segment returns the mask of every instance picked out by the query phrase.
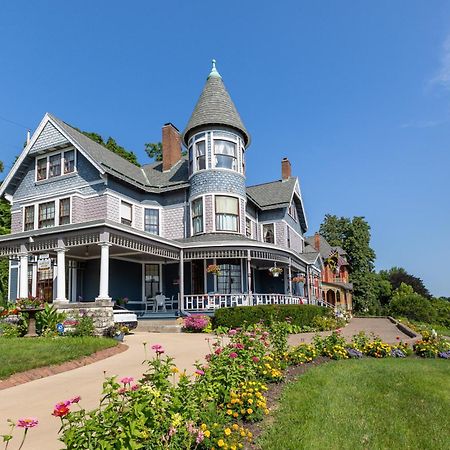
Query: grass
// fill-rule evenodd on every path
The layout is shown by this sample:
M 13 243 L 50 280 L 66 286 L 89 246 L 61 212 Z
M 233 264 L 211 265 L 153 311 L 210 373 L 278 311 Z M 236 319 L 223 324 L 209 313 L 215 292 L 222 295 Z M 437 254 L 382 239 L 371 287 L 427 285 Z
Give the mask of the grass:
M 60 337 L 58 338 L 0 338 L 0 353 L 1 357 L 0 372 L 0 379 L 4 379 L 13 374 L 31 369 L 50 365 L 57 364 L 87 356 L 99 350 L 115 346 L 118 342 L 112 339 L 93 337 Z
M 447 424 L 450 413 L 450 366 L 448 361 L 409 358 L 376 360 L 371 359 L 330 362 L 312 369 L 287 386 L 283 392 L 280 408 L 276 411 L 273 425 L 266 430 L 259 442 L 263 450 L 338 449 L 449 449 L 450 429 Z

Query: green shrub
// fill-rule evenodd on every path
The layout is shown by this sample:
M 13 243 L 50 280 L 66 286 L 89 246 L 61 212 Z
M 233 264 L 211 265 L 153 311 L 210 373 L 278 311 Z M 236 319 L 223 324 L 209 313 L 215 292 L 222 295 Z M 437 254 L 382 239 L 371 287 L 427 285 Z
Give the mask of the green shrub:
M 93 318 L 86 315 L 81 315 L 76 324 L 71 334 L 75 336 L 93 336 L 95 331 L 94 322 L 93 323 Z
M 259 305 L 257 306 L 248 306 L 229 308 L 223 308 L 216 311 L 213 320 L 214 328 L 223 327 L 236 328 L 256 324 L 261 322 L 270 326 L 272 322 L 289 320 L 291 324 L 299 326 L 310 326 L 315 316 L 328 316 L 332 314 L 332 310 L 326 308 L 313 305 Z
M 66 317 L 66 313 L 59 313 L 53 305 L 46 303 L 43 311 L 39 312 L 36 316 L 36 326 L 39 334 L 45 334 L 46 336 L 57 335 L 57 331 L 56 328 L 58 323 L 63 323 Z

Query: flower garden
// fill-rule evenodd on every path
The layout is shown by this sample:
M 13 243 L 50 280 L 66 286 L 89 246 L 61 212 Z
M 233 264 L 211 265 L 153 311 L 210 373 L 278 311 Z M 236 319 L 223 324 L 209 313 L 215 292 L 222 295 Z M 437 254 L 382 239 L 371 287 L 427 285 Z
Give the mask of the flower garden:
M 361 360 L 442 358 L 447 360 L 450 355 L 450 343 L 437 335 L 425 334 L 412 348 L 399 340 L 394 346 L 384 343 L 378 338 L 360 333 L 347 342 L 338 330 L 325 337 L 316 336 L 312 344 L 304 344 L 289 348 L 287 342 L 289 330 L 284 322 L 273 322 L 270 326 L 254 325 L 245 329 L 230 329 L 227 334 L 208 339 L 210 350 L 204 363 L 198 363 L 193 376 L 179 370 L 160 344 L 155 344 L 144 350 L 152 356 L 146 359 L 147 370 L 139 381 L 127 376 L 119 380 L 113 377 L 105 379 L 101 399 L 96 409 L 88 411 L 83 408 L 81 399 L 76 396 L 55 405 L 52 414 L 61 422 L 60 439 L 68 449 L 87 448 L 120 449 L 124 448 L 147 449 L 227 449 L 250 448 L 255 439 L 255 425 L 271 413 L 268 401 L 269 394 L 286 376 L 290 369 L 316 361 L 342 360 L 334 364 L 348 364 L 344 360 L 352 360 L 354 364 Z M 38 424 L 37 418 L 24 418 L 11 423 L 11 433 L 3 437 L 7 445 L 13 437 L 15 428 L 23 428 L 23 439 L 29 430 Z

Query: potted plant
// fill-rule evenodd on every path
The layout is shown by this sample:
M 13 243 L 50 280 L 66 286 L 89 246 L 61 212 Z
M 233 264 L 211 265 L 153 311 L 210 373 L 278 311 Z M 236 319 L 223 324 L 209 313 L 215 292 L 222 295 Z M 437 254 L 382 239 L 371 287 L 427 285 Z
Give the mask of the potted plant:
M 211 273 L 217 276 L 220 275 L 220 267 L 218 265 L 212 264 L 207 266 L 207 273 Z
M 270 274 L 274 277 L 279 277 L 279 276 L 283 271 L 283 269 L 275 266 L 270 268 L 269 269 Z
M 115 324 L 107 329 L 106 331 L 106 335 L 120 342 L 123 342 L 124 338 L 125 335 L 129 333 L 129 331 L 128 327 L 120 325 L 121 324 Z
M 305 283 L 305 279 L 304 276 L 296 276 L 292 278 L 292 282 L 297 283 Z

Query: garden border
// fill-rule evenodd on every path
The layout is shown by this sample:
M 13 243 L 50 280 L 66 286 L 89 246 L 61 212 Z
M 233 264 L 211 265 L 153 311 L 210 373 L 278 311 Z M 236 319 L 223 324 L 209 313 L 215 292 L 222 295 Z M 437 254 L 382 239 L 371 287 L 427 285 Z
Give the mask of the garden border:
M 71 370 L 88 365 L 101 360 L 114 356 L 127 350 L 129 347 L 124 344 L 119 344 L 115 346 L 100 350 L 88 356 L 65 362 L 60 364 L 40 367 L 21 372 L 16 373 L 7 378 L 0 381 L 0 390 L 2 390 L 23 384 L 32 381 Z
M 414 339 L 420 337 L 418 333 L 415 332 L 405 325 L 401 323 L 394 318 L 390 316 L 387 316 L 387 317 L 391 322 L 395 324 L 397 328 L 405 334 Z

